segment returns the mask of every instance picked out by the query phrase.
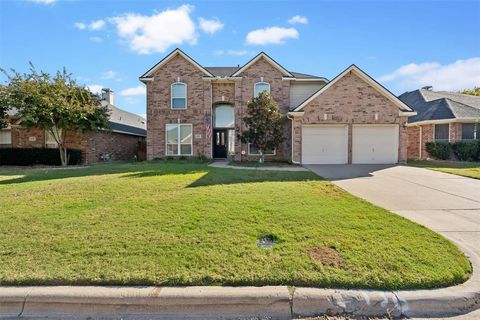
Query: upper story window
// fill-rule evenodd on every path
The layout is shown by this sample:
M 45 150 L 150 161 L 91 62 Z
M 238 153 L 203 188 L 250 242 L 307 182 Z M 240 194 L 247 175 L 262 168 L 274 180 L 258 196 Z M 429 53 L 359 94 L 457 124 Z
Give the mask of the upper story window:
M 214 127 L 217 128 L 233 128 L 235 123 L 234 107 L 232 105 L 224 104 L 219 104 L 214 107 Z
M 270 93 L 270 84 L 266 82 L 257 82 L 259 83 L 255 83 L 254 88 L 254 96 L 255 98 L 259 96 L 261 92 L 267 91 L 265 92 Z
M 448 123 L 446 124 L 435 124 L 434 127 L 434 140 L 437 141 L 448 141 L 449 139 L 449 125 Z
M 186 109 L 187 107 L 187 85 L 184 83 L 180 82 L 176 82 L 171 85 L 171 108 L 174 109 Z

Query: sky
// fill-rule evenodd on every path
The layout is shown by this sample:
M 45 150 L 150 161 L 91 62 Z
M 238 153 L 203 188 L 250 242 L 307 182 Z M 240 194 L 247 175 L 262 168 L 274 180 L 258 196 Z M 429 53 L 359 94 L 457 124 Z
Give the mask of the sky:
M 30 61 L 39 69 L 52 73 L 65 67 L 80 83 L 96 93 L 103 87 L 111 88 L 115 93 L 115 104 L 122 109 L 142 115 L 146 114 L 145 87 L 137 78 L 178 46 L 203 66 L 235 66 L 244 64 L 263 50 L 288 70 L 321 76 L 331 79 L 352 64 L 356 64 L 396 95 L 431 84 L 434 90 L 459 90 L 480 86 L 480 0 L 458 1 L 243 1 L 130 1 L 126 0 L 96 1 L 66 0 L 0 0 L 0 68 L 27 72 Z M 7 78 L 1 74 L 0 81 L 6 84 Z

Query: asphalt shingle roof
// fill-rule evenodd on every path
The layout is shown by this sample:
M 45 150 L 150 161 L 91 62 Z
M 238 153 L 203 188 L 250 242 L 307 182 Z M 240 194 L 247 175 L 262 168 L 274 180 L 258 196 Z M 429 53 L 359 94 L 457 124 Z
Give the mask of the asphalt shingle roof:
M 240 69 L 240 67 L 206 67 L 204 68 L 215 76 L 220 77 L 228 77 L 235 73 L 236 71 Z M 296 72 L 289 71 L 295 78 L 300 79 L 313 79 L 326 80 L 325 78 L 308 74 L 307 74 Z
M 108 103 L 104 100 L 102 100 L 102 106 L 107 106 L 110 112 L 110 119 L 111 129 L 115 131 L 119 131 L 135 135 L 146 136 L 146 119 L 136 114 L 131 113 L 121 109 L 113 105 Z
M 422 121 L 435 120 L 456 119 L 469 118 L 480 118 L 480 97 L 471 96 L 459 93 L 443 92 L 437 92 L 424 89 L 421 89 L 409 92 L 406 92 L 399 96 L 399 99 L 417 111 L 417 115 L 409 118 L 408 122 L 411 123 Z

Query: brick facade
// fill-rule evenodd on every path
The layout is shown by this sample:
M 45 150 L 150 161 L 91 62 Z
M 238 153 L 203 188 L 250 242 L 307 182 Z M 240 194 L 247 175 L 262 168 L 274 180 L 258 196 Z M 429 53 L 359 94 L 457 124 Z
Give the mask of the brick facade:
M 399 111 L 398 107 L 382 94 L 353 72 L 351 71 L 314 99 L 303 108 L 304 116 L 294 119 L 294 161 L 301 162 L 301 153 L 302 137 L 301 128 L 302 124 L 346 124 L 348 127 L 348 163 L 351 163 L 352 157 L 352 125 L 357 124 L 399 124 L 399 162 L 404 162 L 407 158 L 407 130 L 405 127 L 406 117 L 399 116 Z M 377 119 L 374 118 L 377 113 Z
M 235 134 L 245 130 L 243 120 L 246 114 L 246 106 L 254 95 L 254 85 L 258 82 L 267 82 L 270 86 L 270 93 L 273 99 L 279 106 L 282 113 L 287 115 L 290 104 L 290 81 L 285 79 L 285 74 L 262 56 L 255 60 L 237 77 L 217 78 L 207 76 L 203 71 L 183 54 L 173 53 L 170 57 L 145 75 L 147 90 L 147 159 L 166 157 L 166 124 L 193 124 L 193 156 L 202 155 L 212 159 L 212 140 L 207 137 L 205 118 L 212 122 L 212 109 L 217 103 L 233 104 L 235 112 Z M 284 126 L 285 141 L 276 151 L 276 155 L 266 156 L 266 160 L 292 160 L 292 139 L 293 141 L 293 161 L 301 161 L 301 124 L 346 124 L 349 128 L 349 162 L 351 162 L 351 133 L 353 124 L 399 124 L 399 162 L 407 161 L 407 130 L 405 126 L 406 116 L 400 117 L 398 106 L 353 72 L 350 72 L 306 106 L 304 116 L 291 121 L 286 119 Z M 171 85 L 177 81 L 187 83 L 187 109 L 175 110 L 171 108 Z M 236 136 L 234 160 L 257 160 L 259 156 L 248 156 L 248 145 L 240 143 Z M 326 113 L 328 120 L 323 120 Z
M 426 150 L 426 143 L 434 140 L 434 124 L 421 124 L 419 125 L 410 125 L 408 128 L 408 153 L 407 158 L 411 160 L 425 160 L 430 158 L 430 156 Z M 462 123 L 452 122 L 449 125 L 449 142 L 453 143 L 462 140 Z M 422 144 L 422 149 L 420 154 L 420 144 Z M 423 138 L 420 142 L 420 135 Z
M 113 132 L 97 132 L 77 133 L 73 132 L 66 135 L 65 142 L 68 148 L 73 148 L 82 150 L 84 164 L 92 164 L 101 161 L 101 153 L 107 153 L 110 155 L 110 160 L 133 160 L 137 152 L 138 141 L 144 140 L 144 138 L 132 135 Z M 45 132 L 43 129 L 35 128 L 28 129 L 20 126 L 12 126 L 12 148 L 45 148 Z

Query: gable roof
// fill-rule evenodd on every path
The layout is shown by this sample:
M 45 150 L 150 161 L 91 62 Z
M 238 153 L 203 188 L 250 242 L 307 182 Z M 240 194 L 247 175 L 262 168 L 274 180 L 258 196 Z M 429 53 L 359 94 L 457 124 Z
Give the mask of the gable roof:
M 264 52 L 263 51 L 249 61 L 243 66 L 230 75 L 233 77 L 238 76 L 250 66 L 257 61 L 262 58 L 266 60 L 273 66 L 281 72 L 284 76 L 289 77 L 294 77 L 291 73 L 278 63 L 270 57 Z
M 189 56 L 180 49 L 178 47 L 169 54 L 140 77 L 141 82 L 142 81 L 146 81 L 151 80 L 152 77 L 155 71 L 172 59 L 174 57 L 178 55 L 182 56 L 184 58 L 192 64 L 207 76 L 209 77 L 213 77 L 213 74 L 211 73 Z
M 110 124 L 113 132 L 123 133 L 141 136 L 146 136 L 146 119 L 136 114 L 131 113 L 121 109 L 113 105 L 108 103 L 105 99 L 101 101 L 101 106 L 106 106 L 110 112 L 109 119 Z
M 452 119 L 467 119 L 478 118 L 480 121 L 480 97 L 470 96 L 458 93 L 444 92 L 439 92 L 423 89 L 419 89 L 410 92 L 406 92 L 399 96 L 400 99 L 417 111 L 417 115 L 409 119 L 409 123 L 444 120 Z
M 381 85 L 366 73 L 355 65 L 353 64 L 346 69 L 329 82 L 324 86 L 314 93 L 297 107 L 293 108 L 292 112 L 299 112 L 309 103 L 324 92 L 334 84 L 350 72 L 354 72 L 358 76 L 387 98 L 399 108 L 399 110 L 410 114 L 404 114 L 410 116 L 415 114 L 415 111 L 411 109 L 408 105 L 403 102 L 387 89 Z

